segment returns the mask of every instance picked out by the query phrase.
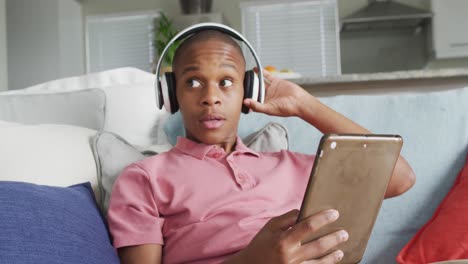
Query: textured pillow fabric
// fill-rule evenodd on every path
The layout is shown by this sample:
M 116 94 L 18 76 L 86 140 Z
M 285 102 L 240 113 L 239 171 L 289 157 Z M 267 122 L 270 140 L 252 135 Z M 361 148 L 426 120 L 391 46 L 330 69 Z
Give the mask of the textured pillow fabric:
M 27 125 L 13 124 L 8 127 L 4 121 L 0 130 L 0 181 L 20 181 L 46 185 L 59 186 L 64 187 L 84 182 L 91 182 L 97 192 L 97 171 L 90 143 L 91 138 L 96 134 L 95 130 L 75 126 L 46 124 L 42 125 Z
M 281 150 L 289 150 L 288 134 L 287 129 L 282 125 L 274 122 L 270 122 L 261 129 L 260 130 L 249 135 L 243 139 L 244 144 L 254 151 L 261 152 L 277 152 Z
M 467 155 L 466 163 L 464 167 L 460 172 L 453 186 L 432 217 L 418 232 L 406 246 L 402 250 L 397 257 L 398 263 L 412 264 L 461 259 L 468 259 L 468 159 Z
M 146 153 L 145 154 L 118 135 L 111 132 L 100 132 L 93 137 L 92 144 L 93 151 L 97 166 L 98 176 L 98 181 L 101 204 L 101 208 L 105 214 L 107 211 L 111 192 L 114 183 L 117 177 L 126 166 L 143 159 L 148 156 L 156 154 L 152 152 Z
M 432 264 L 468 264 L 468 259 L 460 259 L 462 260 L 457 260 L 443 261 L 431 263 Z
M 468 259 L 460 259 L 458 260 L 454 260 L 440 261 L 432 263 L 430 264 L 468 264 Z
M 96 205 L 91 188 L 90 183 L 85 183 L 68 187 L 68 188 L 44 186 L 27 183 L 13 182 L 0 182 L 0 262 L 12 264 L 18 263 L 25 264 L 41 263 L 56 264 L 80 264 L 84 263 L 91 264 L 104 264 L 119 263 L 118 257 L 111 243 L 105 222 Z
M 125 167 L 146 157 L 169 150 L 173 146 L 169 145 L 155 145 L 144 148 L 138 148 L 132 145 L 120 136 L 110 132 L 100 132 L 93 137 L 92 144 L 93 151 L 98 169 L 98 179 L 101 197 L 101 207 L 104 213 L 106 214 L 113 185 L 120 173 Z M 288 149 L 288 137 L 286 129 L 282 125 L 274 123 L 269 123 L 263 128 L 245 138 L 244 143 L 253 150 L 260 152 L 278 151 L 282 149 Z
M 104 92 L 98 89 L 89 89 L 80 91 L 55 93 L 35 94 L 14 94 L 0 93 L 0 120 L 29 124 L 53 123 L 74 125 L 88 128 L 96 130 L 100 130 L 104 127 L 106 98 Z

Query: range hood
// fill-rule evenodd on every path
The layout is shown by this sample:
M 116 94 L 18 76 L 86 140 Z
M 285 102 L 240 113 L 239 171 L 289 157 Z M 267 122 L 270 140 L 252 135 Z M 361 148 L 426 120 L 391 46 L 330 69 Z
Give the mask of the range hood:
M 433 15 L 431 12 L 416 8 L 390 0 L 369 0 L 369 3 L 363 8 L 347 17 L 343 18 L 341 22 L 341 30 L 344 31 L 364 30 L 375 29 L 391 29 L 416 28 L 430 21 Z

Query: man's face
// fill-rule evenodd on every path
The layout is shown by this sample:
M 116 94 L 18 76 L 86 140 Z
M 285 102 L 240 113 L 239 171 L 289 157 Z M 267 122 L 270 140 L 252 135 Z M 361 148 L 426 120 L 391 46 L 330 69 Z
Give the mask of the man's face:
M 228 142 L 235 142 L 244 93 L 243 84 L 245 69 L 245 63 L 238 49 L 220 40 L 211 39 L 206 41 L 193 43 L 181 53 L 175 69 L 176 85 L 176 93 L 179 106 L 183 119 L 187 138 L 207 144 L 220 144 Z

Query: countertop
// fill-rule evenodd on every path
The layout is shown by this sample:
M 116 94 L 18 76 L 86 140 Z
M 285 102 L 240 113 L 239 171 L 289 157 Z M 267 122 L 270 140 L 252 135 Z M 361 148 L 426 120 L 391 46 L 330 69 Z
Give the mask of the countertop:
M 423 79 L 440 78 L 468 77 L 468 68 L 454 68 L 452 69 L 441 69 L 421 70 L 401 71 L 377 73 L 357 74 L 346 74 L 334 76 L 322 77 L 306 77 L 290 79 L 292 81 L 300 85 L 310 85 L 323 84 L 344 83 L 365 82 L 386 81 L 411 80 Z

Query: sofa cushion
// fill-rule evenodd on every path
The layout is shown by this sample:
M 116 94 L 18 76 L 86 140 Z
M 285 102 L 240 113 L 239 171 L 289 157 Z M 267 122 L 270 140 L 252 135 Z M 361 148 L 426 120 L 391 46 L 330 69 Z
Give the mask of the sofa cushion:
M 424 223 L 430 219 L 437 206 L 449 190 L 455 179 L 457 173 L 463 165 L 464 157 L 468 143 L 468 87 L 436 91 L 427 91 L 362 94 L 359 93 L 318 98 L 325 104 L 375 133 L 401 135 L 404 140 L 402 154 L 412 167 L 416 175 L 416 183 L 406 194 L 384 201 L 369 241 L 362 263 L 394 263 L 398 253 Z M 240 136 L 256 130 L 268 122 L 277 122 L 283 124 L 288 130 L 290 150 L 314 155 L 322 134 L 310 125 L 297 118 L 288 118 L 272 117 L 256 112 L 241 116 L 238 132 Z M 170 117 L 165 127 L 168 138 L 173 144 L 175 136 L 183 134 L 183 124 L 179 114 Z
M 364 96 L 353 96 L 347 101 L 343 98 L 336 100 L 329 99 L 327 103 L 332 104 L 334 108 L 376 133 L 391 133 L 400 134 L 404 140 L 402 154 L 407 160 L 416 174 L 416 183 L 409 191 L 402 195 L 394 198 L 385 200 L 381 209 L 362 263 L 395 263 L 395 258 L 400 251 L 411 238 L 431 217 L 439 204 L 444 198 L 452 186 L 457 174 L 464 165 L 465 157 L 468 146 L 468 94 L 468 88 L 460 88 L 440 91 L 427 91 Z
M 397 258 L 398 263 L 430 263 L 438 261 L 464 259 L 468 259 L 468 225 L 466 221 L 468 218 L 468 155 L 467 157 L 466 164 L 459 174 L 455 182 L 450 191 L 439 206 L 432 217 L 418 232 L 406 246 L 402 249 Z
M 109 87 L 132 84 L 149 83 L 154 83 L 156 79 L 155 75 L 136 68 L 128 67 L 123 67 L 104 71 L 77 76 L 59 79 L 50 81 L 29 87 L 23 90 L 34 91 L 54 91 L 58 92 L 70 90 L 81 90 L 83 89 Z
M 1 120 L 0 121 L 0 129 L 3 128 L 16 126 L 20 126 L 23 125 L 19 123 L 9 122 Z
M 435 262 L 431 264 L 468 264 L 468 259 L 462 259 L 458 260 L 453 260 L 445 261 Z
M 116 179 L 120 173 L 126 166 L 143 159 L 144 158 L 158 153 L 151 152 L 143 153 L 138 149 L 123 138 L 116 134 L 111 132 L 100 132 L 93 137 L 92 144 L 93 151 L 97 166 L 98 176 L 98 181 L 102 211 L 106 214 L 113 185 Z
M 264 127 L 257 131 L 250 134 L 243 138 L 244 144 L 251 149 L 258 152 L 277 152 L 281 150 L 288 150 L 289 148 L 288 133 L 286 128 L 282 125 L 278 123 L 272 122 L 268 122 Z
M 56 93 L 34 94 L 22 94 L 0 93 L 0 120 L 30 124 L 53 123 L 76 125 L 92 129 L 99 130 L 104 127 L 106 98 L 104 92 L 98 89 L 88 89 L 86 90 Z
M 144 148 L 132 146 L 128 141 L 116 134 L 109 132 L 100 132 L 93 137 L 92 144 L 93 150 L 98 168 L 98 178 L 101 197 L 101 207 L 105 215 L 109 204 L 110 195 L 115 181 L 121 172 L 125 167 L 146 157 L 169 150 L 173 146 L 169 145 L 154 145 Z M 268 123 L 266 126 L 248 136 L 244 139 L 244 143 L 250 148 L 255 151 L 264 152 L 273 151 L 278 151 L 282 149 L 288 149 L 288 137 L 286 129 L 282 125 L 274 123 Z
M 104 220 L 96 206 L 91 187 L 89 183 L 83 183 L 65 188 L 45 186 L 18 182 L 0 182 L 0 242 L 0 263 L 22 263 L 26 264 L 41 263 L 70 263 L 90 263 L 101 264 L 119 263 L 118 257 L 111 243 Z
M 37 125 L 25 125 L 2 122 L 0 122 L 0 181 L 20 181 L 46 185 L 59 186 L 63 187 L 84 182 L 91 182 L 97 192 L 97 174 L 96 167 L 90 144 L 91 137 L 95 135 L 96 131 L 87 128 L 64 125 L 55 125 L 51 124 Z
M 121 136 L 133 144 L 142 146 L 166 144 L 167 140 L 162 127 L 164 122 L 169 115 L 166 111 L 158 109 L 155 102 L 155 98 L 154 83 L 149 84 L 133 84 L 112 86 L 103 88 L 107 98 L 106 113 L 106 118 L 104 126 L 104 130 L 113 132 Z
M 98 88 L 104 92 L 106 98 L 105 117 L 105 121 L 101 127 L 104 131 L 110 131 L 120 135 L 133 144 L 144 146 L 158 144 L 164 144 L 167 142 L 166 135 L 163 131 L 162 125 L 169 114 L 164 111 L 157 108 L 155 100 L 155 96 L 154 83 L 156 79 L 155 75 L 135 68 L 126 67 L 68 78 L 59 79 L 30 87 L 25 89 L 5 92 L 8 94 L 22 95 L 39 94 L 62 93 L 65 91 L 74 91 L 92 88 Z M 86 112 L 76 111 L 69 116 L 78 115 L 84 118 L 90 115 Z M 81 125 L 70 120 L 65 124 Z M 64 123 L 63 120 L 54 120 L 58 122 L 49 122 L 52 123 Z M 39 118 L 36 123 L 43 123 Z

